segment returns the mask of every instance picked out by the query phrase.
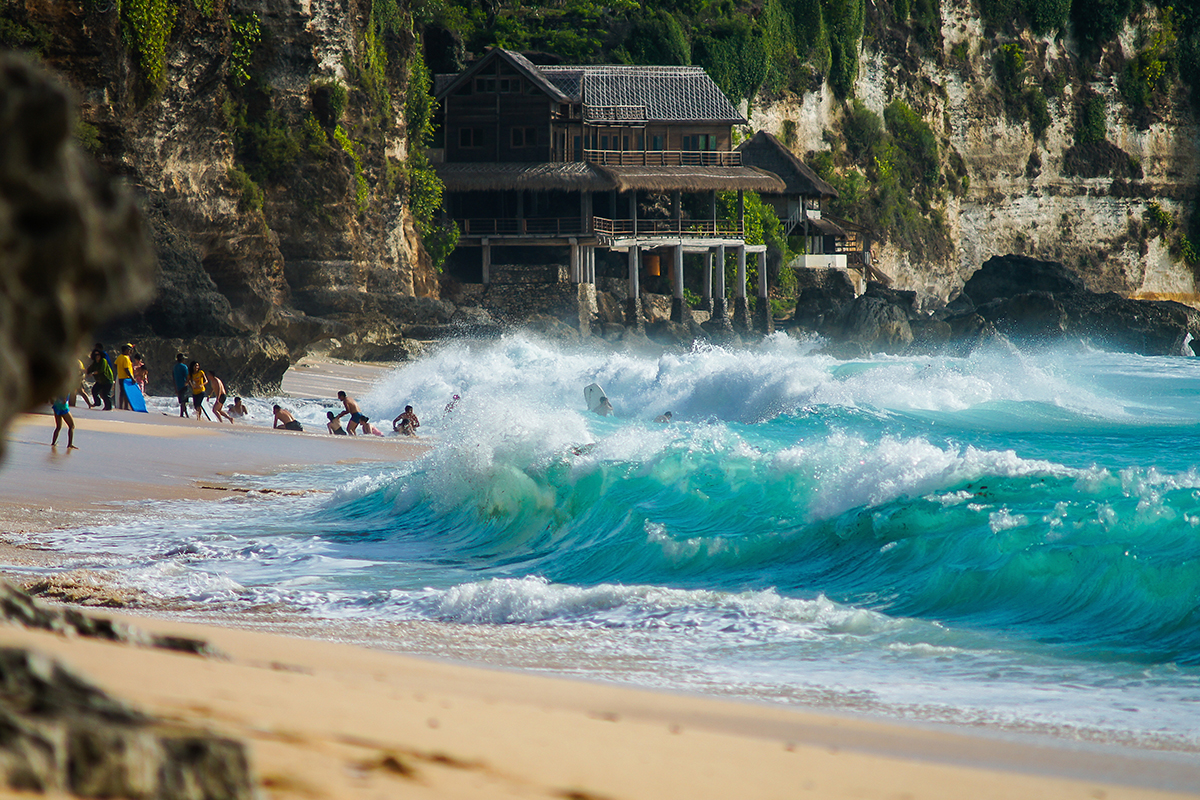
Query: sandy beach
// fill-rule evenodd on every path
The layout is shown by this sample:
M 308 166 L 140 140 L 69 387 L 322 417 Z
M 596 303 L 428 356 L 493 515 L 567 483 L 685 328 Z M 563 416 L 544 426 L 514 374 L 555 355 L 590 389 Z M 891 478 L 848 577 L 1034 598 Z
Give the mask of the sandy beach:
M 3 642 L 48 654 L 114 695 L 148 712 L 246 741 L 263 798 L 439 798 L 554 797 L 581 800 L 656 798 L 1136 798 L 1200 796 L 1200 762 L 1177 754 L 1089 746 L 970 730 L 903 724 L 553 678 L 408 657 L 355 646 L 215 625 L 196 625 L 142 616 L 120 615 L 138 628 L 205 639 L 222 655 L 201 657 L 4 627 Z M 79 451 L 48 447 L 52 417 L 27 414 L 9 432 L 7 454 L 0 471 L 0 525 L 9 533 L 79 526 L 92 517 L 137 513 L 133 500 L 218 497 L 231 490 L 231 473 L 268 474 L 291 467 L 360 460 L 393 461 L 417 456 L 422 445 L 390 438 L 324 436 L 85 409 L 77 412 Z M 293 395 L 326 396 L 332 383 L 379 374 L 369 367 L 313 365 L 284 385 Z M 7 571 L 39 553 L 10 548 L 1 554 Z

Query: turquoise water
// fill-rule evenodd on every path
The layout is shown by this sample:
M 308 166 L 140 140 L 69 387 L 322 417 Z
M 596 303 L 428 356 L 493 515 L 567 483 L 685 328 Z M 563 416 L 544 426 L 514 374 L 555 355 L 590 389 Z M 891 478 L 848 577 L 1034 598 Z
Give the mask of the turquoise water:
M 390 419 L 411 402 L 432 451 L 414 463 L 330 466 L 242 483 L 303 491 L 297 498 L 250 494 L 218 504 L 161 505 L 161 515 L 134 524 L 78 530 L 66 550 L 80 555 L 69 566 L 140 588 L 165 605 L 223 611 L 276 609 L 376 629 L 396 648 L 641 685 L 918 719 L 989 725 L 1181 750 L 1200 749 L 1200 439 L 1200 364 L 1195 360 L 1074 351 L 981 353 L 969 358 L 894 358 L 841 362 L 811 353 L 812 345 L 779 335 L 751 350 L 707 348 L 667 357 L 563 351 L 520 335 L 482 344 L 451 346 L 397 370 L 358 400 L 375 420 Z M 407 622 L 432 624 L 466 645 L 447 653 L 379 630 Z M 599 418 L 583 410 L 583 385 L 600 382 L 616 407 L 616 417 Z M 306 427 L 319 429 L 329 401 L 295 404 Z M 463 396 L 452 414 L 441 410 L 454 392 Z M 675 414 L 670 426 L 651 422 L 666 409 Z M 251 402 L 262 421 L 270 398 Z

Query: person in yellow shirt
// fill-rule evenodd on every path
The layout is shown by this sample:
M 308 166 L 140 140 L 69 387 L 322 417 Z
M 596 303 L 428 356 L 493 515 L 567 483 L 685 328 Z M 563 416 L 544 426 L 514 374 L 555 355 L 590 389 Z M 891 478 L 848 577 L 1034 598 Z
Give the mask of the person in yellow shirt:
M 127 344 L 120 347 L 120 353 L 114 361 L 118 399 L 117 408 L 124 410 L 132 410 L 130 406 L 124 390 L 126 379 L 133 380 L 133 366 L 131 357 L 132 345 Z
M 206 373 L 199 366 L 198 361 L 192 361 L 189 366 L 188 382 L 191 389 L 193 403 L 196 419 L 199 420 L 202 412 L 207 416 L 207 412 L 203 408 L 202 402 L 206 394 L 208 381 Z

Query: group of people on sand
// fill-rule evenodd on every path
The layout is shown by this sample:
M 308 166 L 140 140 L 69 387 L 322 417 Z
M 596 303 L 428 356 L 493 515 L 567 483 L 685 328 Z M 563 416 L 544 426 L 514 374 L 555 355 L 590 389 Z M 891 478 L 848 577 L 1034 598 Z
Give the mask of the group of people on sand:
M 195 418 L 199 420 L 202 414 L 212 421 L 204 407 L 205 396 L 213 398 L 211 408 L 218 422 L 227 420 L 232 424 L 236 419 L 247 416 L 248 410 L 240 397 L 235 397 L 233 404 L 226 408 L 227 395 L 224 381 L 214 373 L 210 374 L 204 371 L 197 360 L 188 361 L 183 353 L 177 353 L 175 363 L 172 369 L 173 380 L 179 405 L 179 417 L 185 418 L 189 417 L 188 405 L 191 404 Z
M 132 410 L 128 395 L 136 388 L 138 393 L 143 394 L 148 380 L 148 368 L 141 354 L 137 353 L 132 343 L 121 345 L 115 357 L 108 352 L 102 343 L 97 342 L 90 353 L 87 364 L 79 360 L 79 380 L 68 394 L 55 397 L 50 404 L 56 421 L 51 443 L 55 448 L 63 426 L 67 427 L 68 449 L 78 449 L 74 444 L 75 421 L 69 411 L 81 396 L 89 409 L 102 407 L 106 412 L 114 409 Z

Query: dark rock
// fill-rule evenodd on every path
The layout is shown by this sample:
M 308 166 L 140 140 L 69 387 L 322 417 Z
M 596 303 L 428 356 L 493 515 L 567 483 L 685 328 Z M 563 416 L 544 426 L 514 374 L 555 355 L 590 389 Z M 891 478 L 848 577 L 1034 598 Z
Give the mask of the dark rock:
M 943 320 L 931 318 L 919 318 L 908 321 L 913 335 L 910 351 L 930 353 L 938 352 L 953 339 L 953 330 L 949 323 Z
M 857 358 L 862 358 L 870 355 L 870 351 L 863 343 L 855 341 L 829 341 L 825 346 L 820 349 L 820 353 L 841 360 L 851 360 Z
M 613 342 L 621 340 L 627 329 L 624 325 L 617 322 L 604 322 L 599 326 L 600 336 L 607 341 Z
M 1055 341 L 1061 338 L 1071 325 L 1068 316 L 1062 303 L 1048 291 L 1031 291 L 1009 297 L 999 298 L 980 306 L 978 310 L 979 315 L 993 323 L 997 330 L 1006 336 L 1024 339 Z
M 1037 291 L 1055 294 L 1087 291 L 1082 280 L 1059 263 L 1039 260 L 1017 255 L 991 257 L 966 282 L 962 291 L 977 306 L 982 306 L 994 300 Z
M 563 343 L 576 343 L 580 341 L 579 331 L 559 319 L 545 315 L 535 315 L 524 323 L 523 328 L 537 334 L 541 337 L 553 341 Z
M 1200 313 L 1188 306 L 1172 301 L 1145 301 L 1123 298 L 1115 293 L 1076 296 L 1069 298 L 1065 303 L 1070 319 L 1071 331 L 1098 347 L 1147 355 L 1194 355 L 1189 338 L 1200 338 Z
M 918 308 L 918 297 L 916 291 L 897 290 L 875 281 L 869 281 L 863 295 L 884 300 L 909 312 L 910 318 L 916 318 L 920 316 Z
M 862 295 L 849 305 L 842 324 L 844 340 L 860 342 L 867 350 L 894 353 L 902 352 L 913 340 L 913 333 L 909 323 L 909 314 L 907 309 L 882 298 Z

